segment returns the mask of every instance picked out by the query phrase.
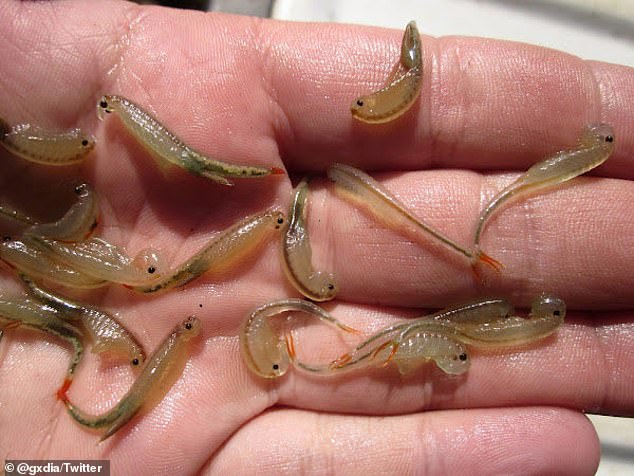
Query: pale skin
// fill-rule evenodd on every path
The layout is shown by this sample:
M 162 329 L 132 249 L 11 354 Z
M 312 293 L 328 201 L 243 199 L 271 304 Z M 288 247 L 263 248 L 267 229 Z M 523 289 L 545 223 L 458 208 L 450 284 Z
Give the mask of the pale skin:
M 66 370 L 70 350 L 15 329 L 0 342 L 0 429 L 0 457 L 107 458 L 118 473 L 134 466 L 136 474 L 161 474 L 167 461 L 184 473 L 322 472 L 519 473 L 529 465 L 534 473 L 593 474 L 600 454 L 596 434 L 581 410 L 634 416 L 634 320 L 632 295 L 634 170 L 634 72 L 630 68 L 582 60 L 562 53 L 515 43 L 457 37 L 437 39 L 423 35 L 423 84 L 420 99 L 397 123 L 370 127 L 352 120 L 348 104 L 363 90 L 378 90 L 399 54 L 402 31 L 334 24 L 294 24 L 145 7 L 119 2 L 0 2 L 0 104 L 2 116 L 13 122 L 37 120 L 43 127 L 80 128 L 94 134 L 99 143 L 90 157 L 71 171 L 92 183 L 102 198 L 99 234 L 135 253 L 148 247 L 164 251 L 169 264 L 180 264 L 217 233 L 246 216 L 274 206 L 288 207 L 292 186 L 285 175 L 240 181 L 230 190 L 179 170 L 166 173 L 113 121 L 98 122 L 94 106 L 103 93 L 133 97 L 164 120 L 188 145 L 223 160 L 285 168 L 292 175 L 314 174 L 309 221 L 315 268 L 336 272 L 341 291 L 327 309 L 350 326 L 368 332 L 475 295 L 508 295 L 521 310 L 542 290 L 562 296 L 569 310 L 557 335 L 520 352 L 471 353 L 471 368 L 461 377 L 448 376 L 428 365 L 402 379 L 393 366 L 326 380 L 295 371 L 274 382 L 258 378 L 241 362 L 238 338 L 240 324 L 250 310 L 268 301 L 297 295 L 286 282 L 275 239 L 222 275 L 211 273 L 177 290 L 147 297 L 117 286 L 82 294 L 89 303 L 116 311 L 150 354 L 183 316 L 195 314 L 204 325 L 184 372 L 161 403 L 98 446 L 98 436 L 74 423 L 54 394 Z M 432 245 L 424 248 L 378 225 L 334 194 L 323 173 L 332 162 L 348 163 L 366 170 L 420 216 L 455 238 L 468 243 L 483 203 L 530 166 L 555 150 L 573 146 L 583 125 L 598 121 L 613 124 L 617 141 L 613 157 L 587 177 L 501 210 L 488 224 L 482 247 L 506 265 L 501 274 L 486 273 L 487 289 L 477 283 L 464 260 Z M 69 171 L 47 171 L 2 152 L 1 189 L 12 205 L 41 220 L 62 216 L 72 201 L 57 205 L 45 183 L 64 180 Z M 105 365 L 87 351 L 68 396 L 88 413 L 103 413 L 125 394 L 135 377 L 127 362 Z M 329 362 L 355 342 L 325 334 L 329 327 L 317 324 L 298 331 L 295 342 L 300 358 Z M 4 269 L 1 277 L 15 287 L 13 274 Z

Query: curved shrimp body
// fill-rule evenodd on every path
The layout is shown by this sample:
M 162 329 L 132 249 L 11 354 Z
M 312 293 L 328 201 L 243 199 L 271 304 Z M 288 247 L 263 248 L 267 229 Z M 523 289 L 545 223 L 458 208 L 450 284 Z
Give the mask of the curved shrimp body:
M 608 159 L 615 147 L 615 138 L 613 128 L 606 124 L 592 124 L 585 127 L 577 148 L 561 151 L 529 168 L 522 176 L 501 191 L 486 205 L 479 218 L 474 237 L 474 249 L 479 249 L 481 235 L 491 215 L 505 203 L 539 191 L 548 187 L 560 184 L 587 172 L 600 165 Z
M 439 367 L 449 373 L 460 373 L 468 367 L 469 358 L 460 357 L 461 353 L 448 353 L 444 358 L 438 353 L 431 355 L 432 349 L 440 349 L 444 344 L 444 349 L 458 349 L 455 343 L 464 344 L 458 338 L 458 329 L 465 326 L 485 326 L 490 323 L 507 318 L 513 311 L 513 307 L 507 300 L 499 298 L 486 298 L 456 305 L 416 319 L 389 326 L 379 331 L 359 344 L 351 351 L 342 355 L 329 365 L 330 373 L 353 370 L 376 364 L 377 356 L 385 357 L 384 363 L 392 359 L 403 342 L 407 339 L 406 345 L 410 349 L 400 353 L 398 364 L 403 373 L 416 368 L 422 363 L 430 359 L 435 360 Z M 419 355 L 410 348 L 417 342 L 422 345 L 428 345 L 427 350 L 423 349 Z M 314 368 L 301 367 L 305 370 L 321 373 L 328 373 L 321 368 Z M 409 358 L 414 359 L 413 363 L 405 361 Z M 387 357 L 383 349 L 389 349 Z M 442 339 L 447 337 L 448 341 Z
M 387 227 L 412 236 L 418 240 L 423 241 L 425 237 L 430 237 L 439 242 L 449 249 L 473 261 L 479 261 L 498 271 L 502 267 L 501 263 L 482 252 L 475 254 L 459 245 L 454 241 L 413 216 L 402 203 L 374 179 L 362 171 L 352 166 L 336 163 L 327 170 L 327 175 L 336 185 L 337 191 L 350 201 L 361 208 L 377 220 L 384 223 Z
M 13 154 L 29 161 L 41 164 L 56 166 L 72 165 L 82 161 L 95 145 L 94 138 L 78 129 L 74 129 L 64 132 L 55 132 L 46 130 L 31 124 L 20 124 L 12 127 L 5 121 L 0 118 L 0 144 Z
M 68 287 L 79 288 L 93 288 L 105 285 L 106 281 L 86 275 L 54 259 L 50 251 L 42 248 L 30 238 L 25 236 L 23 240 L 8 240 L 0 243 L 0 259 L 8 264 L 22 274 L 40 279 L 45 279 Z
M 290 342 L 274 332 L 268 322 L 269 318 L 287 312 L 297 311 L 317 318 L 346 332 L 356 333 L 356 330 L 340 322 L 320 307 L 308 301 L 297 299 L 286 299 L 268 303 L 255 309 L 250 313 L 242 324 L 239 336 L 243 360 L 251 371 L 264 378 L 276 378 L 286 374 L 291 362 L 302 367 L 301 363 L 294 358 L 294 350 L 289 348 Z
M 85 239 L 93 232 L 98 223 L 99 210 L 96 192 L 88 183 L 82 183 L 74 186 L 74 191 L 77 197 L 77 202 L 71 206 L 69 210 L 57 221 L 49 223 L 35 224 L 24 231 L 27 235 L 52 239 L 67 242 L 73 242 Z
M 542 339 L 556 332 L 563 322 L 566 314 L 566 307 L 564 301 L 557 297 L 542 293 L 532 304 L 528 319 L 517 316 L 511 316 L 486 322 L 474 323 L 469 322 L 451 323 L 450 326 L 455 330 L 457 339 L 473 347 L 486 348 L 494 348 L 526 345 Z
M 281 240 L 282 260 L 286 275 L 295 288 L 305 296 L 314 301 L 326 301 L 334 298 L 338 290 L 334 274 L 321 271 L 315 271 L 312 265 L 312 253 L 306 221 L 306 206 L 308 198 L 308 182 L 304 179 L 294 191 L 286 226 L 283 231 Z
M 411 21 L 406 27 L 402 41 L 400 61 L 384 87 L 373 93 L 355 99 L 351 106 L 351 112 L 353 117 L 363 122 L 376 124 L 389 122 L 399 117 L 409 110 L 420 94 L 422 83 L 422 58 L 420 36 L 415 22 Z M 399 76 L 398 71 L 404 68 L 404 72 Z
M 70 401 L 65 394 L 62 398 L 70 415 L 80 424 L 87 427 L 97 429 L 106 429 L 100 440 L 101 442 L 111 436 L 123 426 L 141 410 L 149 411 L 160 401 L 173 385 L 184 369 L 188 356 L 189 344 L 194 337 L 198 335 L 201 329 L 201 322 L 196 317 L 189 317 L 177 325 L 151 356 L 130 389 L 112 409 L 101 415 L 92 415 L 83 411 Z
M 86 240 L 74 243 L 69 243 L 33 236 L 32 240 L 40 247 L 50 252 L 52 257 L 73 269 L 91 278 L 131 286 L 135 286 L 147 284 L 156 280 L 164 270 L 164 264 L 162 259 L 153 249 L 148 249 L 141 252 L 134 258 L 130 257 L 120 248 L 100 238 L 90 238 Z
M 0 296 L 0 330 L 16 327 L 26 327 L 56 336 L 70 344 L 73 348 L 74 353 L 68 368 L 65 387 L 68 388 L 83 354 L 83 333 L 79 328 L 61 318 L 59 313 L 37 301 L 21 298 L 11 298 Z
M 184 169 L 194 175 L 204 177 L 225 185 L 234 185 L 226 177 L 250 178 L 283 173 L 283 169 L 254 166 L 240 166 L 212 159 L 192 149 L 151 115 L 133 102 L 123 97 L 112 95 L 105 95 L 100 100 L 97 106 L 97 116 L 101 119 L 108 113 L 116 112 L 125 127 L 144 147 L 149 153 L 161 163 L 174 165 Z
M 133 366 L 137 366 L 145 362 L 146 356 L 142 346 L 134 336 L 113 316 L 108 313 L 93 307 L 78 303 L 44 289 L 25 276 L 20 276 L 26 284 L 31 295 L 48 306 L 55 309 L 60 313 L 60 317 L 66 320 L 80 321 L 93 343 L 92 353 L 100 353 L 108 351 L 126 358 Z
M 221 233 L 219 237 L 212 240 L 202 249 L 175 270 L 159 279 L 145 285 L 133 286 L 132 289 L 144 293 L 148 293 L 183 286 L 212 269 L 217 270 L 233 262 L 239 257 L 246 254 L 257 246 L 269 232 L 280 229 L 286 219 L 281 211 L 270 210 L 246 218 Z

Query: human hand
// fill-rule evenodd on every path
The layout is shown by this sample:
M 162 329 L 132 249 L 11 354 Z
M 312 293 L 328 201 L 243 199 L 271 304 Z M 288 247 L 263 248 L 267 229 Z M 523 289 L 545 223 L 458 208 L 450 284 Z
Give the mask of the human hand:
M 504 209 L 486 228 L 482 247 L 506 266 L 500 275 L 486 274 L 486 288 L 475 282 L 467 264 L 432 243 L 422 248 L 377 224 L 333 194 L 327 180 L 311 181 L 310 229 L 316 268 L 335 271 L 341 291 L 329 308 L 342 322 L 369 332 L 393 321 L 474 296 L 504 294 L 523 307 L 541 290 L 561 295 L 569 307 L 566 323 L 554 338 L 517 352 L 475 353 L 470 371 L 461 377 L 446 376 L 431 365 L 403 379 L 391 368 L 320 378 L 293 371 L 278 380 L 265 381 L 251 374 L 241 360 L 237 337 L 241 321 L 251 308 L 273 299 L 296 295 L 280 268 L 277 244 L 269 243 L 227 273 L 209 273 L 182 289 L 155 296 L 142 296 L 118 286 L 74 296 L 116 312 L 150 353 L 178 321 L 193 313 L 203 321 L 203 332 L 183 374 L 161 403 L 98 446 L 98 436 L 76 425 L 54 395 L 67 367 L 68 349 L 28 331 L 8 331 L 0 346 L 0 454 L 6 458 L 110 458 L 114 473 L 270 472 L 427 473 L 593 473 L 600 455 L 596 435 L 581 411 L 634 415 L 631 271 L 634 126 L 634 72 L 631 68 L 581 60 L 562 53 L 522 44 L 467 38 L 422 38 L 424 63 L 422 95 L 411 111 L 395 123 L 377 127 L 354 122 L 348 108 L 353 98 L 380 86 L 398 56 L 402 32 L 344 25 L 287 23 L 138 6 L 122 2 L 6 2 L 0 6 L 1 114 L 10 121 L 94 131 L 99 144 L 82 166 L 54 170 L 25 163 L 3 152 L 2 196 L 42 217 L 59 216 L 67 203 L 53 203 L 57 184 L 68 175 L 86 177 L 101 195 L 102 220 L 98 234 L 134 253 L 150 245 L 162 251 L 173 266 L 185 260 L 216 233 L 245 216 L 269 207 L 287 208 L 292 185 L 286 177 L 237 181 L 231 189 L 174 170 L 163 173 L 113 118 L 98 123 L 94 107 L 102 94 L 120 94 L 144 106 L 191 146 L 223 161 L 283 167 L 293 176 L 322 172 L 335 161 L 366 169 L 423 218 L 458 241 L 468 245 L 482 203 L 516 174 L 553 151 L 573 145 L 585 123 L 601 121 L 615 126 L 616 152 L 594 175 Z M 69 395 L 79 407 L 97 413 L 108 410 L 135 378 L 127 365 L 86 354 Z M 335 358 L 351 345 L 314 326 L 298 331 L 298 351 L 312 360 Z M 9 287 L 15 281 L 9 272 L 2 273 Z

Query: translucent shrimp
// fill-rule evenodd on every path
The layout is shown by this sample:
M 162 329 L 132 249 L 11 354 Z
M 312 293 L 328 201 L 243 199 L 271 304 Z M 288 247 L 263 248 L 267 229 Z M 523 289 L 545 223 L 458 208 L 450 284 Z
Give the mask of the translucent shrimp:
M 148 411 L 160 402 L 182 373 L 188 357 L 189 344 L 200 332 L 202 323 L 195 317 L 191 316 L 178 324 L 151 356 L 130 389 L 112 409 L 100 415 L 92 415 L 83 411 L 70 401 L 65 393 L 61 398 L 72 418 L 82 425 L 94 429 L 105 429 L 100 442 L 110 437 L 136 415 L 141 410 Z
M 100 238 L 91 238 L 77 243 L 65 243 L 40 237 L 33 237 L 32 240 L 40 247 L 50 252 L 52 257 L 71 268 L 92 278 L 130 286 L 146 285 L 153 282 L 165 272 L 165 266 L 161 256 L 152 249 L 143 250 L 135 257 L 130 257 L 120 248 Z
M 352 351 L 344 354 L 335 360 L 328 367 L 318 366 L 308 366 L 302 363 L 299 367 L 310 372 L 324 374 L 345 371 L 368 366 L 372 364 L 383 349 L 389 347 L 394 353 L 412 329 L 422 333 L 418 338 L 422 344 L 427 339 L 435 343 L 430 345 L 430 350 L 441 343 L 440 335 L 456 340 L 456 333 L 455 329 L 464 326 L 485 326 L 489 323 L 506 319 L 513 313 L 514 308 L 507 300 L 499 298 L 486 298 L 456 305 L 428 315 L 384 328 L 357 345 Z M 452 363 L 460 367 L 465 365 L 468 359 L 460 358 L 460 354 L 449 354 L 443 364 L 439 363 L 440 357 L 437 353 L 435 359 L 440 368 L 443 365 L 450 369 Z M 405 355 L 416 356 L 409 350 L 402 355 L 399 366 L 405 368 L 408 364 L 403 361 Z M 432 357 L 420 358 L 420 363 Z M 411 363 L 412 368 L 416 368 L 419 363 Z M 446 341 L 445 346 L 454 345 Z
M 265 378 L 277 378 L 285 374 L 294 358 L 294 348 L 290 340 L 276 334 L 267 322 L 269 318 L 286 312 L 297 311 L 317 318 L 346 332 L 357 333 L 358 331 L 340 322 L 320 307 L 308 301 L 297 299 L 285 299 L 268 303 L 253 310 L 247 317 L 240 328 L 240 346 L 244 362 L 253 373 Z
M 95 145 L 94 138 L 78 129 L 74 129 L 64 132 L 55 132 L 46 130 L 31 124 L 20 124 L 12 127 L 5 121 L 0 118 L 0 144 L 13 154 L 29 161 L 41 164 L 56 166 L 72 165 L 82 161 Z
M 334 298 L 338 290 L 334 274 L 314 270 L 311 260 L 312 254 L 306 221 L 306 206 L 308 198 L 308 182 L 304 179 L 295 189 L 290 208 L 288 219 L 281 238 L 282 261 L 286 275 L 295 288 L 305 296 L 314 301 L 326 301 Z
M 513 309 L 504 301 L 493 300 L 479 305 L 475 303 L 463 310 L 456 308 L 386 328 L 357 345 L 353 351 L 342 355 L 330 364 L 330 370 L 334 372 L 366 367 L 376 363 L 377 359 L 385 364 L 394 358 L 402 374 L 419 367 L 421 358 L 434 360 L 441 369 L 448 373 L 461 373 L 467 369 L 469 364 L 469 356 L 466 351 L 454 353 L 453 350 L 464 350 L 464 345 L 480 348 L 499 348 L 524 345 L 538 341 L 552 334 L 559 328 L 565 316 L 565 304 L 561 299 L 543 293 L 534 301 L 528 318 L 508 315 Z M 326 372 L 322 367 L 309 367 L 304 370 L 322 373 Z M 444 358 L 440 349 L 452 349 Z M 424 348 L 417 354 L 415 349 L 418 344 Z
M 377 91 L 358 98 L 351 104 L 351 112 L 353 117 L 363 122 L 376 124 L 389 122 L 399 117 L 409 110 L 420 94 L 422 83 L 422 58 L 420 36 L 415 22 L 413 20 L 406 26 L 402 42 L 400 60 L 396 65 L 385 86 Z M 398 76 L 398 72 L 404 68 L 404 73 Z
M 79 288 L 94 288 L 106 285 L 107 281 L 86 275 L 54 259 L 50 251 L 40 247 L 26 235 L 23 240 L 7 240 L 0 243 L 0 259 L 20 273 L 38 279 L 45 279 L 68 287 Z
M 443 332 L 437 332 L 420 327 L 416 327 L 407 330 L 401 335 L 396 343 L 388 343 L 377 348 L 372 354 L 373 360 L 386 364 L 391 361 L 395 363 L 401 375 L 405 375 L 412 372 L 428 361 L 433 360 L 438 367 L 446 373 L 452 375 L 460 375 L 469 369 L 471 362 L 469 354 L 462 343 Z
M 237 258 L 246 254 L 257 246 L 269 232 L 281 228 L 285 220 L 284 214 L 280 211 L 270 210 L 265 212 L 248 217 L 222 232 L 219 236 L 210 241 L 207 245 L 175 270 L 164 275 L 159 279 L 149 284 L 130 287 L 138 292 L 147 293 L 183 286 L 212 269 L 217 270 L 231 263 Z
M 548 187 L 560 184 L 587 172 L 600 165 L 607 160 L 614 150 L 615 140 L 613 128 L 606 124 L 592 124 L 585 127 L 577 148 L 561 151 L 529 168 L 522 176 L 498 193 L 485 207 L 480 215 L 474 237 L 474 253 L 477 257 L 479 251 L 481 235 L 492 214 L 506 202 L 526 196 Z
M 53 293 L 44 289 L 25 276 L 21 276 L 28 287 L 29 291 L 32 296 L 48 306 L 57 310 L 62 319 L 80 322 L 93 342 L 92 353 L 100 353 L 108 351 L 127 358 L 132 366 L 137 366 L 145 362 L 146 356 L 142 346 L 134 336 L 113 316 L 97 308 L 75 302 L 69 299 Z
M 117 112 L 120 119 L 126 128 L 145 148 L 149 153 L 161 163 L 174 165 L 184 169 L 192 174 L 210 179 L 224 185 L 234 185 L 227 177 L 246 178 L 260 177 L 272 174 L 284 174 L 283 170 L 277 167 L 241 166 L 227 163 L 212 159 L 194 150 L 187 145 L 173 133 L 166 128 L 147 112 L 133 102 L 120 96 L 106 95 L 101 98 L 97 106 L 97 115 L 101 120 L 108 113 Z
M 481 262 L 498 271 L 502 268 L 501 263 L 482 252 L 474 253 L 468 250 L 413 216 L 400 201 L 389 192 L 379 183 L 362 171 L 352 166 L 337 163 L 332 165 L 327 171 L 328 177 L 336 184 L 336 188 L 344 197 L 360 207 L 376 219 L 384 223 L 390 228 L 411 233 L 418 241 L 423 236 L 429 236 L 441 243 L 447 248 L 464 256 L 472 262 Z
M 99 208 L 98 207 L 97 196 L 93 188 L 87 183 L 82 183 L 74 186 L 74 192 L 78 198 L 76 203 L 72 205 L 68 211 L 59 220 L 49 223 L 35 224 L 25 230 L 25 234 L 32 236 L 42 237 L 67 242 L 73 242 L 85 239 L 93 232 L 98 223 Z
M 74 352 L 68 368 L 66 378 L 59 392 L 64 392 L 70 387 L 77 367 L 83 354 L 83 332 L 76 326 L 60 317 L 58 312 L 35 300 L 20 298 L 11 298 L 0 295 L 0 329 L 4 330 L 19 327 L 24 327 L 33 329 L 56 336 L 70 344 Z
M 457 339 L 464 343 L 477 348 L 495 348 L 526 345 L 542 339 L 556 332 L 563 322 L 566 314 L 566 307 L 564 301 L 555 296 L 543 293 L 533 301 L 528 319 L 517 316 L 511 316 L 482 323 L 471 322 L 454 323 L 450 326 L 455 329 Z

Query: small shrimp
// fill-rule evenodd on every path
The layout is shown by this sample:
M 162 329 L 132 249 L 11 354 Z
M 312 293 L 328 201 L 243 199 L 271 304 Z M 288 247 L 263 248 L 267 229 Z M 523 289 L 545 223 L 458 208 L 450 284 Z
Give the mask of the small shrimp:
M 181 287 L 212 269 L 216 270 L 228 265 L 239 257 L 247 253 L 257 246 L 270 231 L 278 229 L 284 224 L 285 218 L 282 212 L 274 210 L 270 210 L 246 218 L 224 231 L 217 237 L 212 240 L 203 248 L 175 270 L 159 279 L 151 283 L 137 286 L 130 286 L 136 291 L 143 293 L 149 293 L 176 287 Z
M 336 184 L 336 188 L 343 196 L 359 206 L 376 219 L 384 223 L 390 228 L 411 232 L 416 239 L 420 239 L 421 232 L 432 237 L 443 244 L 449 249 L 466 257 L 470 260 L 484 263 L 497 271 L 501 270 L 502 264 L 481 251 L 476 254 L 468 250 L 413 216 L 402 203 L 374 179 L 362 171 L 352 166 L 335 163 L 327 171 L 328 177 Z
M 61 318 L 55 310 L 46 306 L 39 302 L 30 299 L 18 298 L 8 298 L 0 295 L 0 329 L 4 330 L 19 327 L 25 327 L 41 331 L 55 336 L 69 343 L 73 348 L 74 353 L 68 368 L 65 381 L 58 391 L 58 395 L 68 390 L 72 382 L 77 367 L 83 354 L 83 332 L 77 327 Z
M 92 352 L 96 354 L 108 351 L 128 358 L 132 366 L 137 366 L 145 362 L 146 355 L 140 343 L 115 317 L 97 308 L 75 302 L 69 299 L 62 297 L 44 289 L 27 277 L 23 275 L 20 276 L 27 286 L 30 294 L 40 301 L 58 311 L 62 319 L 80 321 L 93 342 Z
M 517 199 L 545 188 L 560 184 L 587 172 L 600 165 L 608 159 L 615 147 L 615 138 L 613 128 L 606 124 L 592 124 L 585 127 L 582 134 L 577 148 L 561 151 L 529 168 L 522 176 L 498 193 L 486 206 L 480 215 L 474 237 L 474 256 L 478 256 L 481 235 L 490 217 L 502 204 L 513 199 Z
M 74 192 L 78 198 L 76 203 L 72 205 L 68 211 L 58 220 L 51 223 L 35 224 L 25 230 L 25 234 L 35 237 L 40 237 L 67 242 L 74 242 L 85 239 L 93 232 L 98 223 L 99 208 L 98 207 L 97 196 L 93 188 L 87 183 L 82 183 L 74 186 Z
M 430 346 L 440 344 L 443 336 L 455 341 L 457 333 L 455 329 L 468 324 L 474 326 L 478 325 L 485 326 L 489 323 L 506 319 L 513 311 L 513 307 L 507 300 L 498 298 L 486 298 L 449 307 L 434 313 L 412 320 L 386 327 L 359 344 L 350 352 L 344 354 L 330 363 L 327 369 L 322 367 L 300 366 L 303 370 L 324 374 L 352 370 L 370 365 L 383 348 L 388 347 L 395 352 L 410 332 L 421 332 L 420 338 L 423 343 L 427 339 L 436 343 Z M 446 371 L 443 367 L 450 369 L 452 364 L 460 366 L 467 365 L 467 359 L 460 357 L 460 353 L 450 353 L 445 361 L 437 354 L 435 360 L 439 367 Z M 404 369 L 408 366 L 415 368 L 429 358 L 408 364 L 403 361 L 404 357 L 400 361 L 399 366 Z M 446 342 L 445 345 L 457 349 L 454 342 Z M 415 356 L 410 349 L 401 356 L 410 355 Z
M 56 166 L 72 165 L 82 161 L 95 145 L 95 138 L 78 129 L 74 129 L 64 132 L 52 132 L 30 124 L 20 124 L 12 127 L 5 121 L 0 118 L 0 142 L 9 152 L 26 160 L 40 164 Z
M 194 150 L 187 145 L 173 133 L 166 128 L 147 112 L 131 101 L 123 97 L 111 95 L 104 95 L 100 100 L 97 106 L 97 115 L 102 121 L 106 113 L 116 112 L 125 127 L 145 148 L 159 163 L 175 165 L 184 169 L 192 174 L 210 179 L 224 185 L 234 185 L 227 177 L 249 178 L 258 177 L 274 174 L 284 174 L 283 170 L 277 167 L 241 166 L 227 163 L 212 159 Z
M 458 375 L 467 371 L 471 363 L 470 357 L 464 345 L 444 332 L 436 332 L 418 327 L 407 329 L 396 341 L 386 342 L 372 353 L 372 358 L 383 362 L 384 367 L 392 360 L 397 366 L 401 375 L 405 375 L 414 371 L 427 361 L 433 360 L 440 369 L 451 375 Z
M 155 281 L 165 269 L 162 258 L 158 253 L 151 249 L 144 250 L 135 257 L 131 257 L 118 247 L 100 238 L 91 238 L 77 243 L 65 243 L 40 237 L 32 237 L 33 241 L 42 248 L 50 252 L 52 257 L 69 267 L 92 278 L 130 286 L 144 285 Z
M 503 300 L 491 300 L 480 305 L 476 302 L 463 310 L 456 308 L 423 317 L 383 329 L 331 363 L 329 367 L 332 372 L 345 371 L 369 366 L 378 358 L 386 364 L 391 360 L 395 360 L 402 374 L 416 368 L 425 360 L 433 359 L 439 367 L 447 373 L 453 374 L 462 373 L 468 369 L 470 358 L 463 345 L 479 348 L 495 348 L 524 345 L 538 341 L 552 334 L 559 328 L 565 316 L 565 303 L 559 298 L 542 293 L 533 303 L 529 319 L 509 315 L 513 308 Z M 304 370 L 326 372 L 320 368 L 308 368 Z M 419 344 L 423 349 L 416 350 Z
M 110 437 L 128 422 L 141 410 L 149 411 L 161 400 L 173 385 L 184 369 L 187 360 L 190 341 L 201 332 L 201 321 L 195 317 L 190 316 L 175 327 L 148 360 L 145 366 L 129 390 L 112 409 L 100 415 L 87 414 L 70 401 L 65 393 L 61 398 L 72 418 L 82 425 L 94 429 L 106 429 L 99 441 L 101 442 Z
M 106 285 L 107 281 L 88 276 L 54 259 L 51 252 L 40 247 L 26 235 L 22 240 L 6 240 L 0 243 L 0 259 L 22 274 L 40 279 L 46 279 L 68 287 L 79 288 L 94 288 Z
M 358 98 L 351 104 L 351 112 L 353 117 L 363 122 L 375 124 L 393 121 L 409 110 L 420 94 L 422 83 L 422 58 L 420 36 L 415 22 L 411 20 L 406 27 L 402 40 L 400 60 L 395 66 L 394 70 L 388 79 L 386 86 L 373 93 Z M 397 76 L 398 72 L 403 67 L 405 71 L 402 75 Z
M 517 316 L 512 316 L 483 323 L 464 322 L 459 324 L 453 323 L 453 327 L 457 333 L 457 339 L 471 346 L 481 348 L 496 348 L 510 346 L 519 346 L 532 343 L 542 339 L 556 332 L 563 322 L 566 314 L 566 307 L 564 301 L 555 296 L 543 293 L 533 301 L 528 319 Z
M 268 322 L 268 318 L 290 311 L 297 311 L 313 316 L 346 332 L 357 333 L 358 331 L 340 322 L 320 307 L 308 301 L 297 299 L 287 299 L 268 303 L 255 309 L 250 313 L 242 324 L 239 336 L 243 359 L 250 370 L 261 377 L 268 378 L 275 378 L 280 377 L 286 373 L 291 363 L 296 362 L 292 342 L 274 333 Z
M 286 275 L 295 288 L 305 296 L 314 301 L 326 301 L 334 298 L 338 290 L 334 274 L 314 270 L 311 261 L 312 254 L 306 221 L 306 205 L 308 198 L 308 182 L 304 180 L 295 188 L 287 222 L 282 235 L 281 241 L 282 259 Z

